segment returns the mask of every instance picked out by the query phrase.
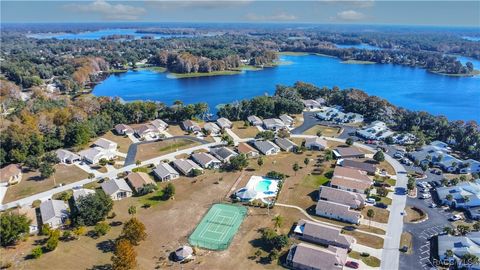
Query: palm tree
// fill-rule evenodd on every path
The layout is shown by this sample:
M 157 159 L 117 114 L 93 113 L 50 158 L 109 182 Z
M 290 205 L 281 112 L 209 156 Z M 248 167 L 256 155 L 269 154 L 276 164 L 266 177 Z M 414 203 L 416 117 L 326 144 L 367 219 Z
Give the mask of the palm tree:
M 295 174 L 296 176 L 296 174 L 299 169 L 300 168 L 298 163 L 296 162 L 295 162 L 292 168 L 294 170 Z
M 453 251 L 449 249 L 450 250 L 446 250 L 445 255 L 447 258 L 452 258 L 454 255 Z
M 443 232 L 446 232 L 444 233 L 451 235 L 449 234 L 453 234 L 454 231 L 453 228 L 446 226 L 448 227 L 444 227 Z
M 367 217 L 369 217 L 369 226 L 370 228 L 372 218 L 376 217 L 375 216 L 375 211 L 372 209 L 368 209 L 367 213 Z
M 134 215 L 136 214 L 137 210 L 136 206 L 132 205 L 128 208 L 128 214 L 133 216 Z
M 282 226 L 283 225 L 283 221 L 284 221 L 282 216 L 281 215 L 277 215 L 271 220 L 274 222 L 274 226 L 275 230 L 276 230 Z

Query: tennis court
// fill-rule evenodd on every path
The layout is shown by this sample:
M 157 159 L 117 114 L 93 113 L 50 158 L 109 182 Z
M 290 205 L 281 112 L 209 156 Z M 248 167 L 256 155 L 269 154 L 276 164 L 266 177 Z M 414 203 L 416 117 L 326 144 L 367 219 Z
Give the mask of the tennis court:
M 222 250 L 227 249 L 239 228 L 247 212 L 246 208 L 242 206 L 231 205 L 227 204 L 214 204 L 209 210 L 197 226 L 189 238 L 190 245 L 212 250 Z

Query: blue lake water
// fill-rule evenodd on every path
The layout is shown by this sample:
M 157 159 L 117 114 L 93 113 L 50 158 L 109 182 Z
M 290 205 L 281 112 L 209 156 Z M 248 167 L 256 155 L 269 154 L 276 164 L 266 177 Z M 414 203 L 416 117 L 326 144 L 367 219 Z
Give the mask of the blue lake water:
M 353 45 L 339 44 L 335 44 L 336 47 L 341 48 L 354 48 L 358 49 L 373 50 L 382 50 L 382 48 L 375 46 L 374 46 L 367 44 L 363 43 L 361 44 Z
M 144 36 L 151 36 L 156 39 L 170 37 L 186 37 L 190 35 L 170 35 L 143 33 L 137 33 L 135 29 L 101 29 L 103 30 L 74 33 L 47 33 L 31 34 L 27 36 L 29 37 L 41 39 L 54 38 L 62 40 L 65 39 L 69 40 L 73 39 L 92 40 L 98 40 L 105 36 L 116 35 L 131 35 L 138 39 Z
M 344 64 L 337 58 L 324 57 L 313 55 L 306 56 L 282 56 L 282 60 L 291 62 L 291 65 L 283 65 L 258 71 L 246 71 L 239 75 L 204 77 L 183 79 L 174 79 L 166 73 L 159 73 L 147 70 L 129 71 L 125 73 L 112 75 L 94 88 L 93 94 L 101 96 L 118 96 L 127 101 L 138 100 L 153 100 L 171 104 L 176 100 L 181 100 L 186 103 L 207 102 L 212 112 L 216 111 L 214 106 L 266 94 L 273 94 L 276 84 L 291 85 L 297 81 L 303 81 L 322 86 L 346 88 L 352 87 L 361 89 L 372 95 L 376 95 L 386 99 L 395 105 L 414 110 L 422 110 L 438 115 L 444 115 L 453 120 L 475 120 L 480 123 L 480 76 L 470 77 L 452 77 L 433 74 L 423 69 L 407 67 L 398 65 L 380 64 L 363 65 L 357 64 Z

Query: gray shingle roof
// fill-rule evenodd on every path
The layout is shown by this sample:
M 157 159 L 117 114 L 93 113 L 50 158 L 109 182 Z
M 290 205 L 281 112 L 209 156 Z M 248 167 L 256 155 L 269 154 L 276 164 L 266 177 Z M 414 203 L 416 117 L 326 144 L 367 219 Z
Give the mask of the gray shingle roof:
M 163 179 L 164 178 L 169 175 L 173 174 L 174 175 L 179 175 L 179 173 L 171 166 L 167 163 L 161 163 L 153 170 L 156 175 Z
M 231 156 L 235 156 L 237 154 L 234 151 L 226 147 L 218 147 L 216 148 L 212 148 L 211 147 L 210 152 L 219 159 L 224 160 L 222 161 L 228 160 Z
M 269 141 L 255 141 L 253 144 L 258 150 L 264 154 L 271 150 L 272 149 L 276 148 L 279 149 L 278 146 L 273 143 Z
M 43 222 L 46 222 L 55 217 L 61 217 L 67 214 L 67 207 L 63 200 L 50 200 L 46 201 L 45 201 L 40 204 L 40 210 Z
M 207 153 L 205 153 L 201 152 L 203 153 L 198 153 L 192 154 L 192 158 L 203 167 L 207 167 L 212 162 L 220 162 L 218 159 L 211 155 Z
M 297 145 L 288 139 L 284 138 L 276 138 L 275 141 L 276 144 L 282 149 L 286 151 L 288 151 L 293 148 L 296 147 L 297 147 Z
M 102 183 L 101 186 L 104 191 L 107 195 L 111 195 L 120 190 L 121 191 L 123 191 L 132 192 L 132 191 L 128 185 L 125 180 L 121 179 L 115 179 L 113 180 L 108 180 Z

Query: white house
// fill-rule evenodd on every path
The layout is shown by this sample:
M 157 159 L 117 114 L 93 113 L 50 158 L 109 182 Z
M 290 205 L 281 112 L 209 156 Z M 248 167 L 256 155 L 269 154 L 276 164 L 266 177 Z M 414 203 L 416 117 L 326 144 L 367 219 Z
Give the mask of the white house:
M 131 197 L 133 193 L 131 189 L 124 179 L 114 179 L 113 180 L 109 180 L 105 181 L 101 184 L 101 186 L 103 190 L 107 195 L 111 197 L 112 200 L 120 200 L 127 197 Z
M 115 158 L 116 156 L 115 152 L 98 147 L 94 147 L 78 152 L 78 155 L 84 160 L 89 163 L 94 164 L 96 164 L 102 159 L 110 160 Z
M 63 149 L 59 149 L 55 152 L 57 156 L 61 163 L 70 164 L 81 160 L 81 157 L 78 155 L 70 151 Z
M 10 164 L 0 169 L 0 186 L 6 186 L 14 184 L 20 183 L 22 179 L 22 171 L 20 166 L 16 164 Z
M 162 120 L 160 119 L 156 119 L 150 122 L 150 124 L 154 126 L 157 130 L 162 131 L 167 129 L 168 128 L 168 124 Z
M 120 135 L 129 135 L 134 134 L 134 129 L 129 126 L 125 124 L 118 124 L 114 126 L 116 133 Z
M 211 133 L 213 135 L 219 134 L 221 132 L 221 128 L 216 124 L 211 122 L 209 122 L 205 124 L 203 128 L 207 131 Z
M 99 139 L 95 141 L 93 145 L 96 146 L 100 147 L 106 150 L 115 151 L 117 150 L 117 143 L 114 142 L 107 139 L 101 138 L 99 138 Z
M 167 163 L 163 163 L 162 161 L 153 171 L 154 175 L 162 181 L 168 181 L 179 178 L 179 173 L 171 166 Z
M 91 189 L 79 188 L 77 189 L 73 189 L 73 198 L 76 204 L 80 198 L 83 197 L 90 195 L 95 194 L 95 191 Z
M 285 127 L 285 123 L 281 120 L 276 118 L 272 118 L 268 119 L 264 119 L 263 121 L 263 125 L 265 129 L 272 130 L 274 131 L 279 130 Z
M 263 121 L 258 117 L 254 115 L 250 115 L 252 116 L 248 116 L 247 119 L 250 124 L 254 126 L 259 126 L 263 125 Z
M 48 200 L 40 203 L 40 212 L 43 224 L 48 224 L 52 228 L 57 228 L 61 226 L 65 223 L 68 218 L 69 212 L 68 214 L 67 206 L 64 201 L 60 200 Z
M 225 163 L 228 163 L 232 157 L 236 156 L 237 154 L 236 152 L 226 147 L 217 147 L 215 148 L 211 148 L 210 151 L 216 158 Z
M 206 169 L 217 169 L 221 167 L 222 162 L 213 156 L 208 153 L 204 153 L 202 152 L 200 153 L 195 153 L 191 155 L 192 159 Z
M 154 126 L 150 124 L 146 124 L 142 125 L 135 130 L 135 133 L 137 137 L 142 139 L 149 140 L 155 139 L 159 137 L 160 135 L 160 133 L 158 129 Z
M 280 147 L 269 141 L 255 141 L 253 144 L 259 151 L 265 155 L 274 155 L 280 152 L 281 151 Z
M 177 169 L 182 173 L 187 176 L 191 175 L 194 170 L 198 170 L 203 172 L 203 170 L 201 167 L 191 160 L 185 159 L 177 159 L 172 162 L 173 166 Z
M 305 147 L 310 150 L 323 150 L 327 148 L 328 146 L 327 141 L 319 137 L 314 137 L 310 138 L 306 138 L 305 141 Z
M 292 127 L 293 127 L 293 126 L 295 122 L 293 118 L 286 114 L 283 114 L 279 116 L 280 120 L 286 125 L 284 126 Z
M 317 101 L 315 100 L 309 99 L 307 100 L 302 100 L 303 105 L 304 103 L 305 109 L 306 110 L 308 111 L 317 110 L 321 108 L 321 104 Z
M 350 223 L 355 224 L 359 224 L 361 216 L 360 211 L 351 210 L 349 206 L 331 201 L 319 200 L 316 207 L 316 215 Z
M 388 128 L 384 122 L 380 121 L 374 121 L 369 125 L 361 130 L 357 130 L 356 134 L 365 139 L 374 140 L 382 140 L 394 134 L 393 133 L 389 128 Z
M 223 129 L 224 128 L 231 128 L 232 126 L 232 124 L 230 120 L 226 118 L 222 118 L 224 117 L 217 119 L 217 121 L 216 122 L 219 127 Z

